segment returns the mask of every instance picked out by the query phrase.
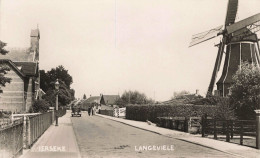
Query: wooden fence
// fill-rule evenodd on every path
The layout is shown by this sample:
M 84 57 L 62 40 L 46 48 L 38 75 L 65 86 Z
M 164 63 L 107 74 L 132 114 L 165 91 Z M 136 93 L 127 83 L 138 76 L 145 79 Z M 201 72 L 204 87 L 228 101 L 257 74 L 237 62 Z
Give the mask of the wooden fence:
M 1 128 L 0 129 L 0 157 L 3 158 L 17 157 L 22 154 L 23 148 L 23 118 L 13 121 L 13 123 Z
M 233 136 L 239 137 L 239 144 L 242 145 L 244 144 L 244 137 L 247 136 L 254 138 L 256 137 L 256 121 L 252 120 L 220 120 L 212 119 L 202 118 L 202 137 L 208 136 L 209 135 L 213 135 L 214 140 L 215 139 L 219 139 L 218 136 L 225 136 L 225 140 L 228 142 L 231 142 L 229 141 L 235 137 Z
M 181 131 L 188 132 L 188 119 L 184 117 L 157 117 L 157 121 L 156 122 L 157 126 L 167 128 Z

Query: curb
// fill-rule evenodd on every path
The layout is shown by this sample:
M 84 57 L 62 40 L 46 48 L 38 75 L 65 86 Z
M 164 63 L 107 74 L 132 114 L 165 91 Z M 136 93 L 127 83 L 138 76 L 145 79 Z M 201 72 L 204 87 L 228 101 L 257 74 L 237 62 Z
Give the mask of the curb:
M 176 139 L 186 142 L 190 143 L 204 147 L 218 151 L 231 155 L 236 157 L 247 158 L 249 158 L 244 156 L 243 156 L 229 152 L 222 150 L 209 146 L 201 144 L 187 140 L 180 138 L 176 138 Z
M 211 149 L 225 153 L 233 156 L 243 158 L 247 158 L 247 157 L 236 154 L 222 150 L 209 146 L 194 142 L 190 141 L 180 138 L 175 138 L 175 139 L 190 143 L 197 145 L 198 145 Z M 108 116 L 104 116 L 100 114 L 96 114 L 96 116 L 97 116 L 111 120 L 117 122 L 133 127 L 143 130 L 147 131 L 160 135 L 170 138 L 174 138 L 173 137 L 166 135 L 162 134 L 159 132 L 154 131 L 139 127 L 137 127 L 133 125 L 123 122 L 119 120 L 117 120 L 110 118 L 108 118 L 112 116 L 106 117 Z M 186 134 L 189 135 L 191 134 Z

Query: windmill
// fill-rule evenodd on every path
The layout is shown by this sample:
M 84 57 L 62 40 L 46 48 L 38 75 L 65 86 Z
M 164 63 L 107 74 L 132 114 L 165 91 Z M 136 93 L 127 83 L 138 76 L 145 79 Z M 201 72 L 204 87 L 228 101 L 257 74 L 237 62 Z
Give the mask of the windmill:
M 260 30 L 260 13 L 257 14 L 240 21 L 235 22 L 238 6 L 238 0 L 230 0 L 228 1 L 226 17 L 224 26 L 219 26 L 215 28 L 192 36 L 192 39 L 189 47 L 193 46 L 219 36 L 223 36 L 218 46 L 218 52 L 215 63 L 210 83 L 208 89 L 207 96 L 212 95 L 213 90 L 216 79 L 217 74 L 220 68 L 222 58 L 225 51 L 225 59 L 222 74 L 220 78 L 217 83 L 217 90 L 221 96 L 225 96 L 229 94 L 229 88 L 232 83 L 232 77 L 238 69 L 242 61 L 246 61 L 257 64 L 259 67 L 260 63 L 258 36 L 255 33 Z

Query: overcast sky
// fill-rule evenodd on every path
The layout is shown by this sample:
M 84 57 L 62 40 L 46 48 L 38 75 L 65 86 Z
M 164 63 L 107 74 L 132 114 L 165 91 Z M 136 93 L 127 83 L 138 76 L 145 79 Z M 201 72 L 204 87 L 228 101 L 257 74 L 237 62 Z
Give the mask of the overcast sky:
M 149 97 L 161 101 L 170 99 L 174 91 L 188 90 L 193 94 L 197 88 L 204 96 L 208 88 L 218 48 L 213 46 L 219 42 L 220 37 L 190 48 L 188 46 L 192 35 L 223 25 L 226 13 L 227 0 L 1 0 L 1 40 L 8 43 L 8 47 L 28 47 L 30 43 L 30 30 L 39 27 L 41 36 L 40 43 L 40 69 L 48 70 L 62 64 L 73 77 L 72 87 L 76 92 L 76 97 L 82 97 L 85 92 L 86 96 L 104 94 L 121 94 L 126 90 L 137 90 L 144 93 Z M 240 0 L 237 19 L 240 20 L 260 12 L 260 0 Z

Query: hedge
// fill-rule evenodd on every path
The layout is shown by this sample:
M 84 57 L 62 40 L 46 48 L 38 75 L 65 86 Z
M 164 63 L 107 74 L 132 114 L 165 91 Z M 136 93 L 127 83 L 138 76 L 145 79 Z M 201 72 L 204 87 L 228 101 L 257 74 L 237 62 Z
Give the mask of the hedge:
M 112 110 L 99 110 L 99 114 L 111 116 L 113 116 L 113 112 L 115 111 Z
M 126 119 L 134 120 L 139 121 L 144 121 L 148 120 L 154 122 L 156 122 L 157 117 L 166 117 L 164 116 L 173 117 L 187 117 L 185 118 L 194 117 L 200 117 L 205 114 L 206 114 L 211 117 L 214 117 L 216 112 L 216 107 L 212 105 L 130 105 L 126 107 Z

